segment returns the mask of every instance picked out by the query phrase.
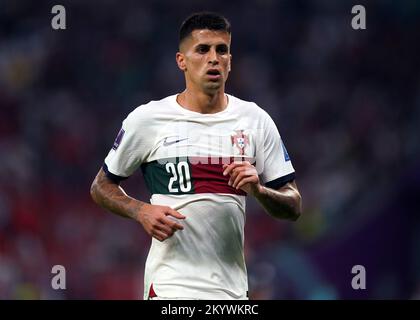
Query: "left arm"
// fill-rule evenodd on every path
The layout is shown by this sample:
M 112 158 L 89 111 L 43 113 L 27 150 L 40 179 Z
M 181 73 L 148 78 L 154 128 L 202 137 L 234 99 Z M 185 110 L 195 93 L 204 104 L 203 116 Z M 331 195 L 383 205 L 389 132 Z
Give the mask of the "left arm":
M 302 213 L 302 200 L 295 181 L 289 182 L 277 190 L 266 187 L 261 184 L 255 167 L 245 160 L 244 162 L 235 162 L 228 165 L 224 165 L 224 175 L 231 175 L 228 184 L 237 189 L 241 189 L 255 197 L 265 210 L 267 213 L 276 218 L 296 221 Z

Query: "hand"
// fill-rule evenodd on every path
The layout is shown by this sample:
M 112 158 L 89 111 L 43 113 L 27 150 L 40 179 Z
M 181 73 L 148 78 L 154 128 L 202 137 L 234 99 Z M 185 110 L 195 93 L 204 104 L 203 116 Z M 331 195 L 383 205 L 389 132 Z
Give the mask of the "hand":
M 183 226 L 179 223 L 167 217 L 167 216 L 171 216 L 178 219 L 185 219 L 186 217 L 175 210 L 169 207 L 165 206 L 154 205 L 148 204 L 144 204 L 141 209 L 137 216 L 137 220 L 142 224 L 146 232 L 151 236 L 155 238 L 160 241 L 163 241 L 170 237 L 178 230 L 183 230 Z
M 225 176 L 229 174 L 230 178 L 228 184 L 233 187 L 237 189 L 241 189 L 249 194 L 255 195 L 260 190 L 261 186 L 256 168 L 247 161 L 241 162 L 234 162 L 228 165 L 226 164 L 223 165 L 223 175 Z

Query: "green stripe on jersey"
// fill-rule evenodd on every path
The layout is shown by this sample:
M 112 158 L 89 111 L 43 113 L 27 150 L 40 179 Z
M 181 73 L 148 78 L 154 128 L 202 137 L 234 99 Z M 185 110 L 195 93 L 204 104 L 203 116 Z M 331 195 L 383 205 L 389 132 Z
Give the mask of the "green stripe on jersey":
M 143 164 L 142 169 L 146 184 L 151 194 L 194 194 L 194 186 L 192 180 L 191 166 L 187 157 L 182 157 L 180 158 L 175 158 L 161 159 Z

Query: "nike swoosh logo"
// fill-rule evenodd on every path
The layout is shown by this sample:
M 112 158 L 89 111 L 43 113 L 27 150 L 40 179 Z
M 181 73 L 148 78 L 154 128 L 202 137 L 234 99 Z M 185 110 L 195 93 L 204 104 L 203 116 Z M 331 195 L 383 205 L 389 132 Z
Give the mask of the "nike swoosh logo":
M 169 146 L 176 143 L 183 141 L 189 139 L 187 138 L 179 139 L 171 141 L 167 141 L 168 138 L 165 138 L 163 144 L 163 146 Z

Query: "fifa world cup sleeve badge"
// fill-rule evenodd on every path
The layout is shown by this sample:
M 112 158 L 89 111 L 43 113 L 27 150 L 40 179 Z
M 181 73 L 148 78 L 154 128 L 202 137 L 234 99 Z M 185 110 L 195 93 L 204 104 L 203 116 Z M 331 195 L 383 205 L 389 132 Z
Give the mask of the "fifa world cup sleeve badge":
M 231 138 L 232 146 L 236 146 L 239 152 L 239 155 L 245 155 L 245 149 L 249 144 L 249 140 L 248 136 L 244 134 L 244 130 L 236 130 L 234 135 L 231 136 Z
M 123 137 L 125 132 L 124 129 L 121 128 L 115 140 L 112 148 L 113 150 L 117 150 L 117 149 L 119 146 Z

